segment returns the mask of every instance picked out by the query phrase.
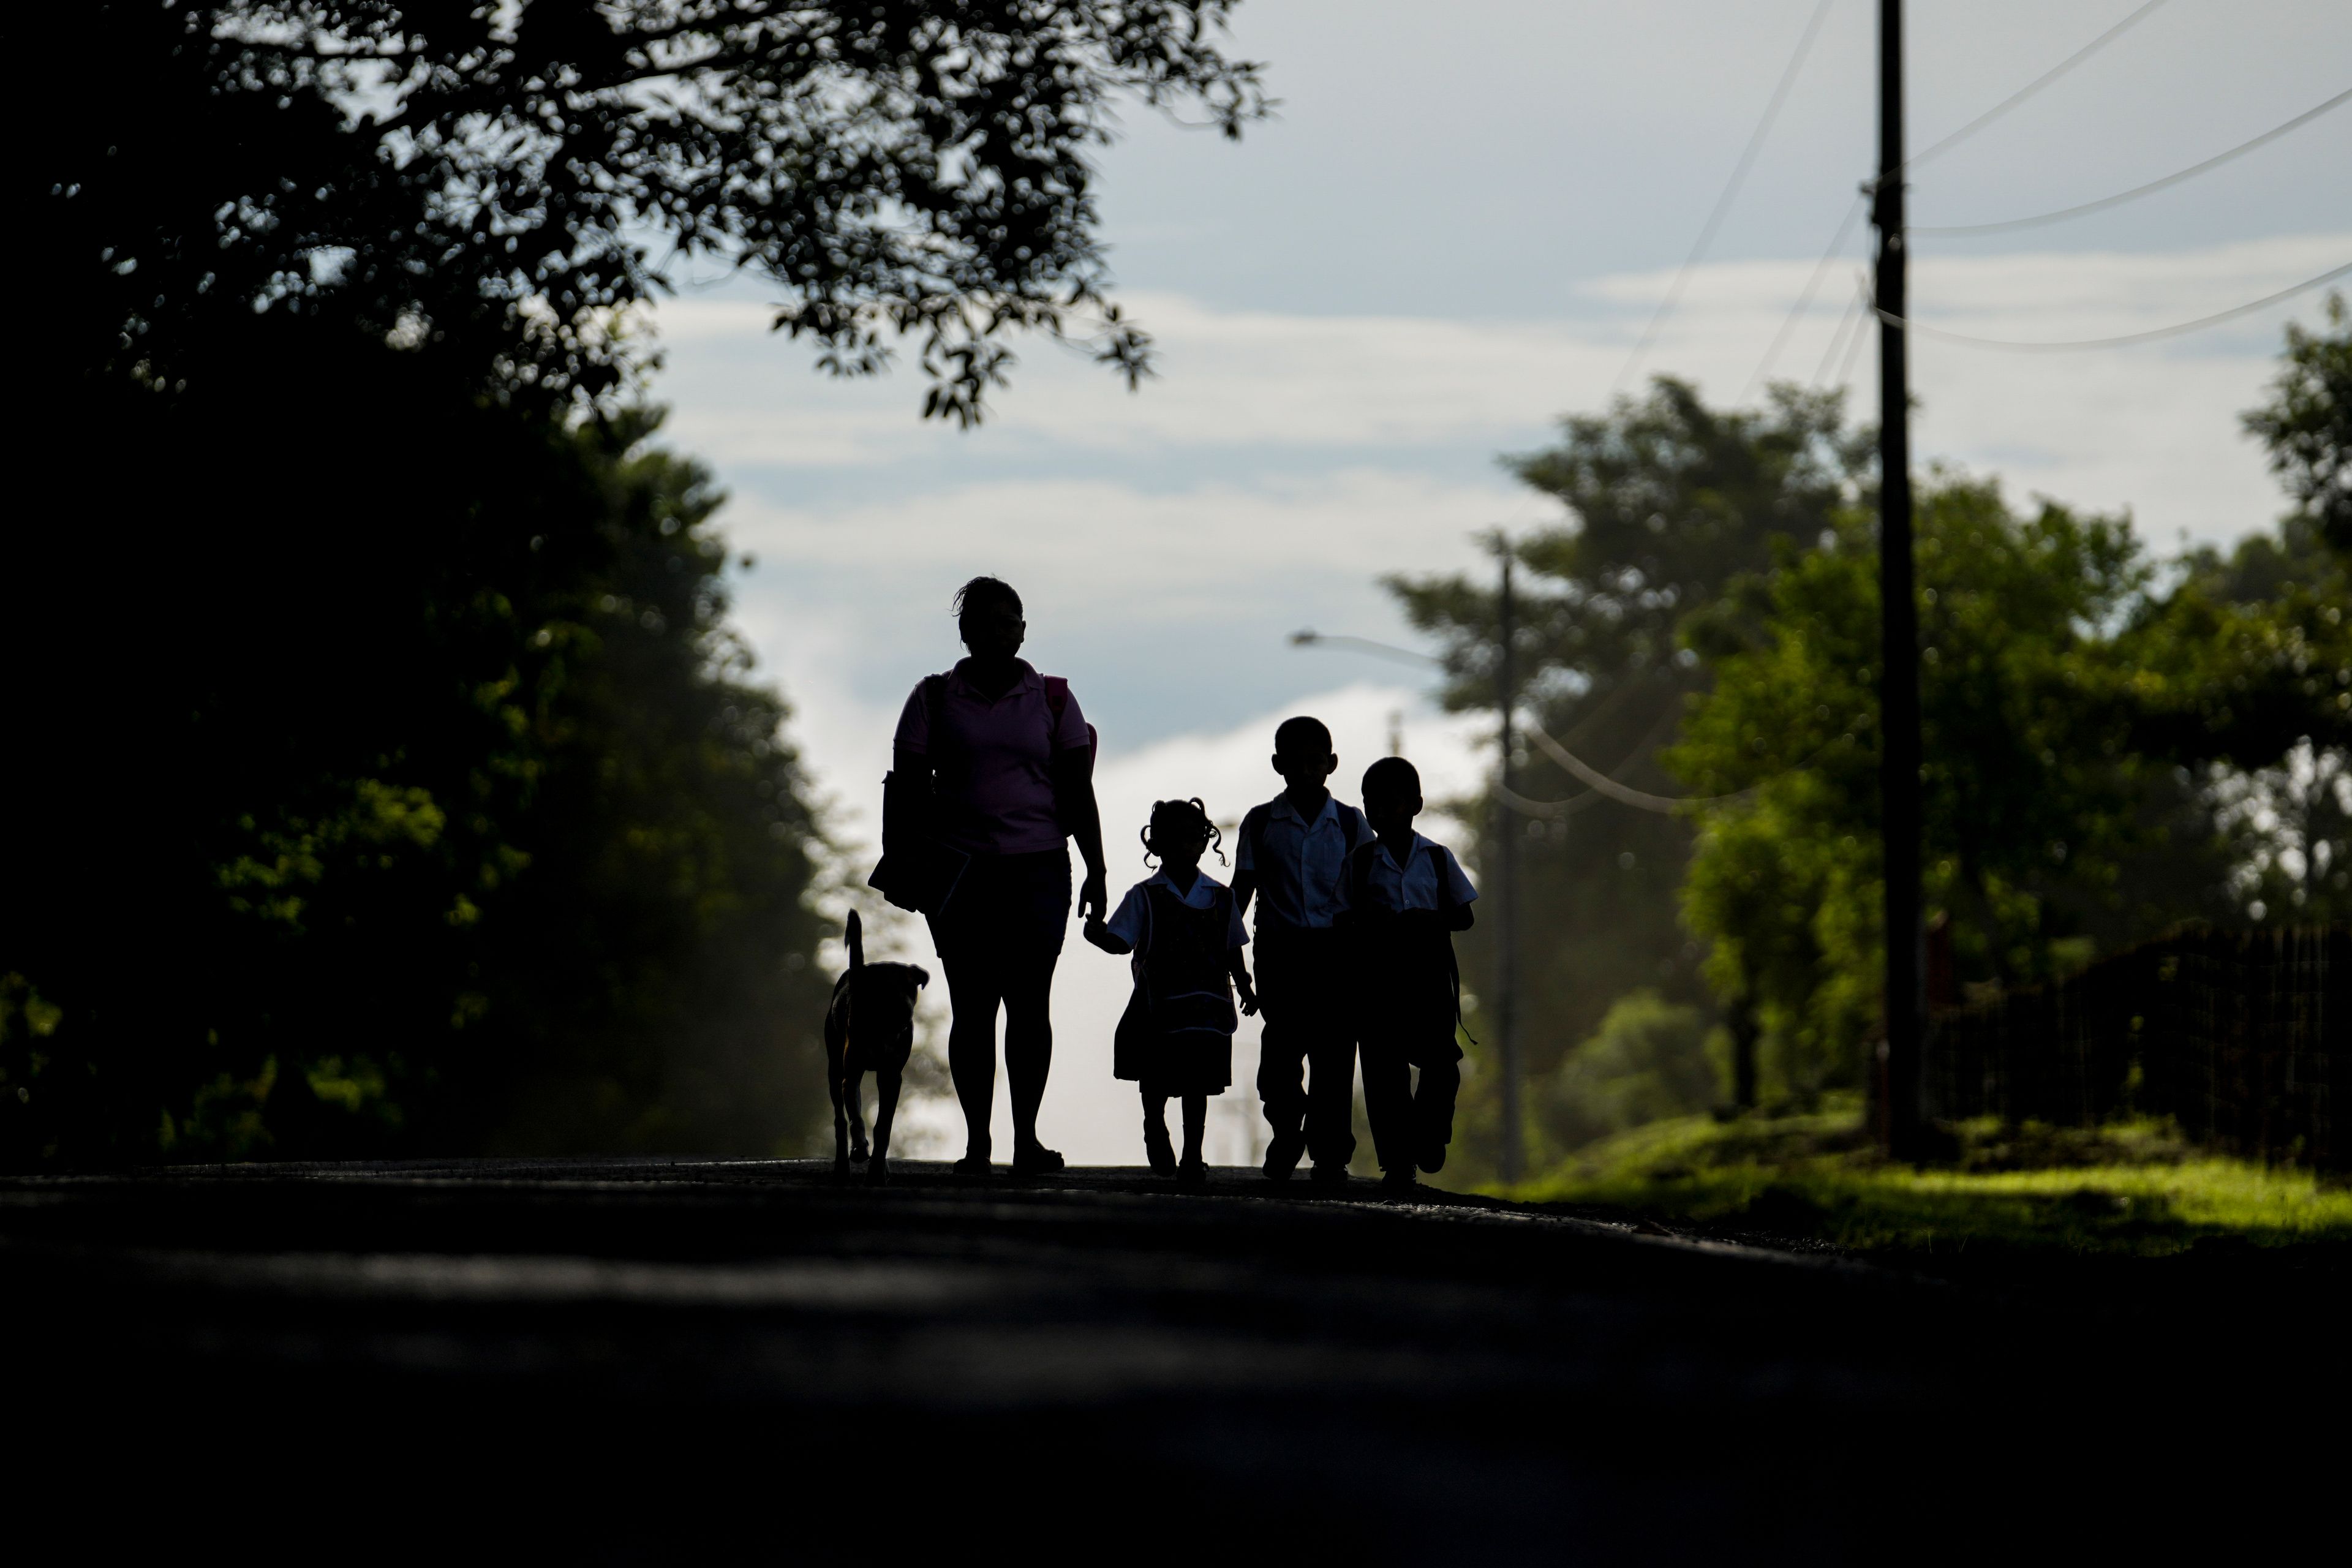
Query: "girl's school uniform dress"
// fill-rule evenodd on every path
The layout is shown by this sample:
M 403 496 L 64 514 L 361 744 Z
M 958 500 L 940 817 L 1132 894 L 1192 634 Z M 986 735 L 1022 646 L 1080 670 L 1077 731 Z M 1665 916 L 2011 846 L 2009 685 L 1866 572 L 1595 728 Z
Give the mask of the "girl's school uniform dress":
M 1229 981 L 1234 952 L 1248 940 L 1230 889 L 1203 872 L 1181 894 L 1162 871 L 1129 889 L 1107 926 L 1130 946 L 1134 989 L 1115 1037 L 1115 1077 L 1139 1084 L 1146 1094 L 1173 1097 L 1221 1093 L 1232 1080 L 1232 1037 L 1238 1025 Z

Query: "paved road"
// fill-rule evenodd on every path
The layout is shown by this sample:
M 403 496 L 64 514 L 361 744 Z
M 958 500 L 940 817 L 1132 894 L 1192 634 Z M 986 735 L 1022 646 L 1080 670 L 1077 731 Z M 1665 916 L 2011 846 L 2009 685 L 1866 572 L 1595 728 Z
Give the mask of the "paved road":
M 972 1550 L 1154 1561 L 1303 1548 L 1407 1561 L 1916 1560 L 1930 1543 L 2015 1540 L 2029 1519 L 2105 1520 L 2167 1489 L 2164 1467 L 2207 1447 L 2200 1476 L 2260 1432 L 2273 1483 L 2324 1450 L 2278 1443 L 2283 1422 L 2327 1407 L 2340 1434 L 2348 1379 L 2340 1279 L 2249 1282 L 2223 1258 L 2151 1280 L 1955 1284 L 1826 1258 L 1696 1241 L 1440 1194 L 1391 1202 L 1366 1184 L 1331 1197 L 1227 1171 L 1208 1193 L 1181 1194 L 1133 1170 L 972 1185 L 933 1165 L 902 1164 L 887 1188 L 842 1184 L 814 1162 L 595 1162 L 250 1167 L 0 1180 L 0 1300 L 9 1312 L 16 1471 L 148 1501 L 93 1516 L 110 1528 L 250 1513 L 281 1544 L 402 1541 L 412 1552 L 511 1537 L 584 1560 L 768 1560 L 818 1549 L 943 1560 Z

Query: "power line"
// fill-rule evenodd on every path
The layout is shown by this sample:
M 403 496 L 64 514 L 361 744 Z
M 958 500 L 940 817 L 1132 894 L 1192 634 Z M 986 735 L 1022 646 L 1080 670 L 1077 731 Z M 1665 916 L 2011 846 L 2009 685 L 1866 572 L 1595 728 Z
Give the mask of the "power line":
M 1811 379 L 1811 384 L 1816 387 L 1824 384 L 1832 362 L 1840 359 L 1850 331 L 1858 334 L 1868 301 L 1866 289 L 1861 279 L 1857 276 L 1854 290 L 1819 365 Z M 1850 366 L 1851 361 L 1848 357 L 1844 363 Z M 1843 372 L 1839 384 L 1843 384 Z
M 1800 318 L 1808 310 L 1824 277 L 1867 205 L 1866 197 L 1858 196 L 1849 208 L 1797 300 L 1739 396 L 1743 405 L 1765 380 Z
M 2149 0 L 2137 10 L 2032 81 L 1905 163 L 1901 167 L 1906 170 L 1937 154 L 1987 125 L 2084 61 L 2163 4 L 2165 0 Z M 1741 394 L 1739 401 L 1746 402 L 1765 381 L 1798 321 L 1811 304 L 1826 272 L 1845 242 L 1856 219 L 1862 215 L 1874 188 L 1874 182 L 1864 185 L 1862 198 L 1848 210 L 1803 289 Z M 2339 100 L 2329 104 L 2193 170 L 2097 205 L 2111 205 L 2192 174 L 2241 153 L 2323 111 Z M 1837 361 L 1853 319 L 1854 305 L 1851 303 L 1811 382 L 1820 385 L 1833 361 Z M 2088 207 L 2002 225 L 1952 229 L 1910 228 L 1909 233 L 1943 234 L 1979 232 L 2002 226 L 2021 226 L 2026 224 L 2051 221 Z M 1839 385 L 1850 372 L 1853 355 L 1850 351 L 1844 355 Z M 1681 281 L 1678 276 L 1675 288 L 1678 292 Z M 1643 347 L 1650 341 L 1645 334 Z M 1625 378 L 1621 374 L 1620 387 Z M 1859 302 L 1866 303 L 1866 295 Z
M 1532 721 L 1522 721 L 1529 737 L 1559 764 L 1590 786 L 1591 791 L 1633 807 L 1666 815 L 1687 806 L 1726 803 L 1753 793 L 1753 787 L 1729 795 L 1702 797 L 1673 797 L 1633 789 L 1614 780 L 1570 752 Z
M 1933 327 L 1872 306 L 1874 312 L 1885 322 L 1928 337 L 1967 345 L 2023 353 L 2060 352 L 2123 346 L 2185 334 L 2251 313 L 2328 283 L 2352 271 L 2350 261 L 2318 276 L 2264 297 L 2205 317 L 2148 331 L 2100 339 L 2057 342 L 2024 342 L 1987 338 Z
M 1857 313 L 1855 331 L 1850 339 L 1834 385 L 1842 391 L 1851 381 L 1854 363 L 1868 334 L 1863 327 L 1868 316 Z M 1858 277 L 1858 302 L 1865 305 L 1869 303 L 1865 286 Z
M 1988 125 L 2074 68 L 2158 8 L 2166 0 L 2149 0 L 2116 25 L 2021 89 L 1955 131 L 1904 161 L 1900 167 L 1905 173 L 1930 160 Z
M 1941 226 L 1914 226 L 1906 231 L 1912 235 L 1948 237 L 1995 233 L 2048 224 L 2117 205 L 2182 182 L 2223 164 L 2291 132 L 2351 100 L 2352 89 L 2348 89 L 2315 107 L 2237 146 L 2168 175 L 2104 198 L 2033 216 L 1990 223 Z
M 1829 10 L 1832 0 L 1819 0 L 1801 38 L 1738 161 L 1694 246 L 1612 386 L 1612 398 L 1622 392 L 1653 343 L 1662 325 L 1676 305 L 1692 270 L 1704 258 L 1774 121 Z

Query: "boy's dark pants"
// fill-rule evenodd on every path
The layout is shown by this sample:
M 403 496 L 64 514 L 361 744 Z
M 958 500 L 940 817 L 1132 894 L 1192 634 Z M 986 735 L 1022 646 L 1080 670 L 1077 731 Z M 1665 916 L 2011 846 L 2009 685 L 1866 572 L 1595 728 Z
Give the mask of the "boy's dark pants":
M 1277 926 L 1262 924 L 1255 939 L 1255 984 L 1264 1020 L 1257 1087 L 1267 1122 L 1276 1139 L 1303 1137 L 1313 1162 L 1344 1167 L 1354 1152 L 1353 1115 L 1355 1049 L 1349 1001 L 1347 955 L 1333 930 Z
M 1368 1021 L 1361 1047 L 1366 1108 L 1379 1163 L 1385 1172 L 1411 1171 L 1427 1152 L 1450 1144 L 1463 1054 L 1449 1030 L 1441 1035 L 1429 1030 L 1387 1031 Z M 1418 1088 L 1411 1084 L 1410 1068 L 1421 1069 Z

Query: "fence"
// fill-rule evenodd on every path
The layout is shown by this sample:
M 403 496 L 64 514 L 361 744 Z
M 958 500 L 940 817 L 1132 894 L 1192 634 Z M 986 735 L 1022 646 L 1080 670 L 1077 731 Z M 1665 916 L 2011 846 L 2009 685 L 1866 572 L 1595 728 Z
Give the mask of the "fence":
M 2232 1152 L 2332 1169 L 2352 1167 L 2352 1130 L 2337 1119 L 2334 1090 L 2352 1084 L 2352 927 L 2239 931 L 2194 931 L 2168 936 L 2104 960 L 2064 980 L 2012 993 L 1996 1002 L 1936 1016 L 1928 1032 L 1925 1082 L 1930 1114 L 1948 1121 L 1986 1115 L 2060 1125 L 2087 1125 L 2129 1115 L 2169 1116 L 2194 1141 Z

